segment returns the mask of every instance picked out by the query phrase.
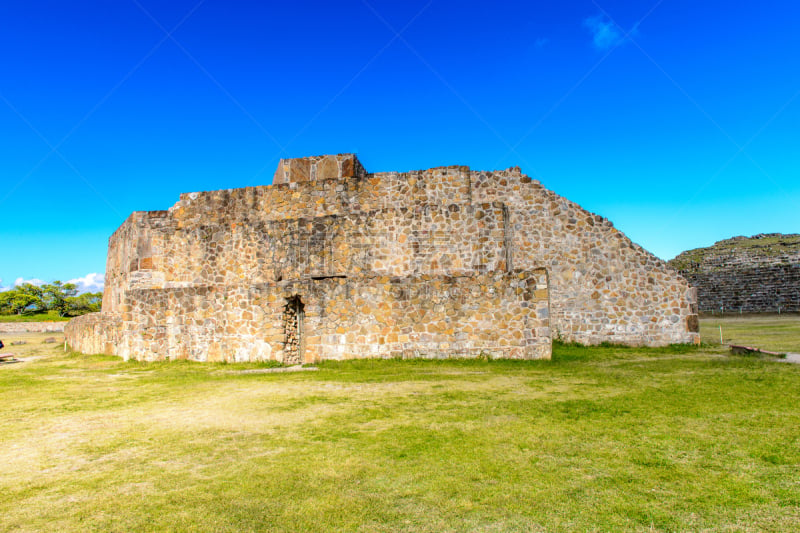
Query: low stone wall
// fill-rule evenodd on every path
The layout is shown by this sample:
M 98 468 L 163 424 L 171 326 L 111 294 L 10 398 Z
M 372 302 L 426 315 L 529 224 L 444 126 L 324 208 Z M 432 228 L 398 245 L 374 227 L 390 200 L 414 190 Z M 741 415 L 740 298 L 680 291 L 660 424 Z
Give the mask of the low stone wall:
M 91 313 L 74 318 L 68 322 L 64 330 L 67 343 L 73 350 L 89 354 L 107 354 L 116 355 L 121 336 L 120 327 L 121 323 L 119 315 L 108 313 Z
M 0 333 L 16 333 L 31 332 L 35 333 L 42 332 L 63 332 L 67 323 L 66 321 L 62 322 L 0 322 Z
M 519 359 L 548 359 L 552 356 L 549 323 L 549 306 L 546 271 L 542 270 L 457 277 L 441 276 L 423 276 L 416 278 L 374 278 L 368 283 L 348 285 L 345 279 L 323 292 L 316 308 L 313 297 L 306 307 L 306 324 L 305 357 L 306 361 L 372 357 L 433 358 L 486 356 Z
M 274 360 L 286 363 L 313 362 L 329 359 L 409 357 L 435 358 L 480 356 L 525 359 L 551 358 L 547 272 L 543 269 L 455 277 L 443 276 L 308 279 L 246 286 L 209 286 L 134 290 L 129 293 L 130 305 L 120 314 L 90 314 L 71 321 L 66 331 L 68 344 L 81 352 L 115 354 L 127 359 L 147 360 L 186 359 L 201 361 L 251 361 Z

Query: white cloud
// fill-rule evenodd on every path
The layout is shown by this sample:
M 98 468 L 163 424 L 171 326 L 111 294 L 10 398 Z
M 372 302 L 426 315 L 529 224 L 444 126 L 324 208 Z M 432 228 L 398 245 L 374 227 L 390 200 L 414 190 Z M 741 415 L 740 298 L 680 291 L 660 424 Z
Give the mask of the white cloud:
M 592 33 L 594 47 L 601 50 L 606 50 L 618 45 L 622 42 L 624 38 L 621 34 L 617 25 L 607 17 L 603 15 L 598 15 L 588 18 L 583 21 L 584 26 Z
M 104 287 L 104 274 L 98 273 L 90 273 L 83 277 L 68 280 L 67 283 L 73 283 L 77 285 L 79 293 L 88 292 L 102 292 Z
M 64 283 L 74 283 L 78 288 L 78 293 L 89 292 L 102 292 L 104 287 L 104 274 L 96 273 L 90 273 L 85 276 L 78 278 L 68 280 Z M 8 286 L 4 286 L 0 278 L 0 292 L 6 291 L 14 287 L 27 283 L 38 286 L 43 286 L 46 282 L 37 278 L 26 279 L 22 277 L 17 277 L 12 285 Z
M 40 286 L 46 283 L 46 282 L 42 280 L 37 278 L 25 279 L 23 277 L 19 277 L 14 281 L 14 286 L 19 286 L 26 283 L 29 283 L 33 285 Z

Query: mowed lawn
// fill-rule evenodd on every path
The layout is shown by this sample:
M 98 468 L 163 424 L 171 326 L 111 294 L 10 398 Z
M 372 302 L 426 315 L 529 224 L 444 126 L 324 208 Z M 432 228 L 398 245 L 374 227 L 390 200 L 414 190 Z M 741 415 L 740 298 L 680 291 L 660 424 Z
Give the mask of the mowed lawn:
M 553 361 L 362 361 L 321 364 L 319 370 L 299 373 L 252 373 L 259 365 L 127 363 L 113 357 L 64 354 L 63 345 L 41 344 L 46 335 L 25 335 L 28 344 L 5 348 L 30 359 L 23 363 L 0 366 L 0 531 L 798 531 L 800 522 L 800 366 L 750 357 L 729 356 L 718 346 L 641 349 L 556 346 Z
M 771 351 L 800 353 L 800 313 L 787 315 L 774 314 L 735 316 L 709 316 L 701 319 L 701 339 L 707 343 L 720 343 L 720 326 L 722 330 L 723 343 L 728 344 L 745 345 Z

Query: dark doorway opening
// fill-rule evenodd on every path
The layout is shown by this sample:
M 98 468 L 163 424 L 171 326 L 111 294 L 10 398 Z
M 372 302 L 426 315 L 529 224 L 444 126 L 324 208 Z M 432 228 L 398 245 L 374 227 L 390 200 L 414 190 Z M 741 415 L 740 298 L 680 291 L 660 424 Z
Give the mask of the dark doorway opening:
M 303 361 L 304 341 L 303 334 L 304 310 L 304 305 L 299 296 L 294 296 L 288 299 L 284 312 L 285 343 L 284 348 L 284 364 L 301 364 Z

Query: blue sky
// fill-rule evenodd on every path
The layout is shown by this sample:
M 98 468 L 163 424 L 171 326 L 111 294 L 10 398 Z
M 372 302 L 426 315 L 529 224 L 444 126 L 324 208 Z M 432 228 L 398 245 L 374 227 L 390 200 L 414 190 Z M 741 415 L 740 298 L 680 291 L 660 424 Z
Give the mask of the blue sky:
M 369 171 L 408 170 L 455 164 L 490 170 L 516 165 L 549 188 L 610 219 L 633 240 L 663 258 L 731 236 L 771 232 L 800 232 L 800 31 L 800 4 L 795 2 L 685 1 L 449 2 L 445 1 L 259 2 L 117 0 L 65 2 L 32 1 L 0 4 L 0 216 L 0 288 L 21 279 L 66 280 L 104 272 L 107 238 L 133 210 L 167 209 L 184 192 L 269 184 L 279 158 L 355 151 Z

